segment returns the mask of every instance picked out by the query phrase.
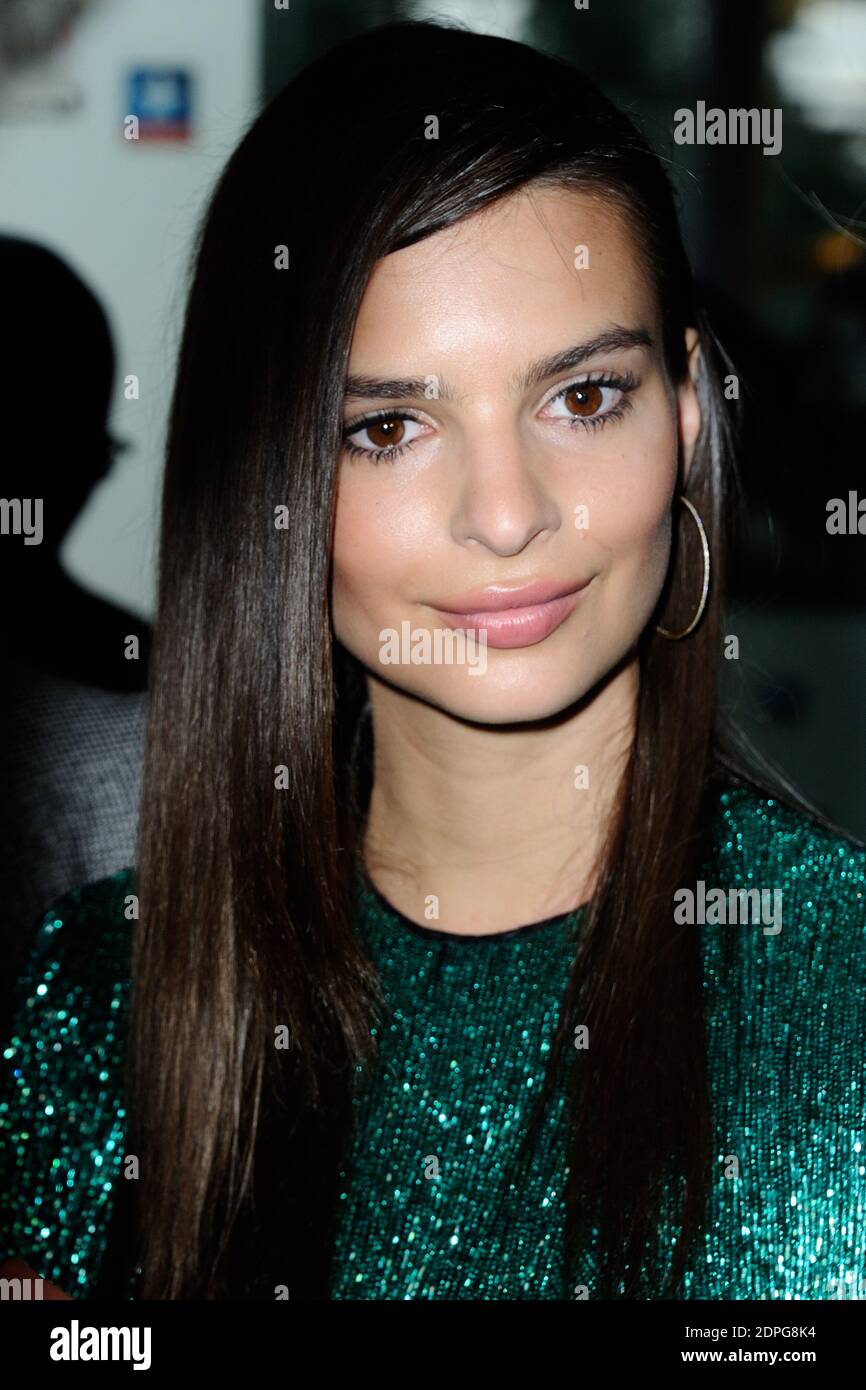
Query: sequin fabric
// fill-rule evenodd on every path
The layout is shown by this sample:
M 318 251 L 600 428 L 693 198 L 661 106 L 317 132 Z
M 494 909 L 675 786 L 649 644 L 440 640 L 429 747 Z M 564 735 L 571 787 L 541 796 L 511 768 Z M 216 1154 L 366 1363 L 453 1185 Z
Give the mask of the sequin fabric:
M 357 926 L 380 973 L 389 1009 L 377 1026 L 378 1062 L 358 1076 L 353 1146 L 342 1182 L 331 1281 L 333 1299 L 592 1299 L 595 1255 L 590 1242 L 570 1280 L 562 1272 L 566 1119 L 561 1085 L 555 1092 L 529 1165 L 520 1175 L 511 1166 L 532 1102 L 538 1093 L 580 927 L 581 912 L 475 939 L 410 924 L 369 883 L 358 882 Z M 707 867 L 706 889 L 764 891 L 766 912 L 747 921 L 696 922 L 701 935 L 709 1069 L 715 1120 L 715 1171 L 704 1232 L 687 1270 L 682 1296 L 700 1299 L 846 1299 L 866 1296 L 866 852 L 773 800 L 739 787 L 721 793 L 714 859 Z M 130 923 L 123 910 L 135 876 L 130 869 L 67 894 L 44 919 L 19 986 L 14 1035 L 2 1051 L 4 1073 L 0 1103 L 0 1260 L 17 1255 L 75 1296 L 87 1298 L 99 1270 L 124 1144 L 122 1069 L 129 991 Z M 773 902 L 780 904 L 779 931 L 771 923 Z
M 376 1030 L 379 1054 L 371 1084 L 361 1083 L 357 1097 L 354 1151 L 344 1190 L 332 1274 L 332 1297 L 377 1299 L 402 1298 L 495 1299 L 560 1298 L 563 1251 L 559 1214 L 562 1180 L 562 1094 L 557 1093 L 530 1168 L 513 1187 L 510 1169 L 529 1109 L 538 1094 L 576 941 L 580 912 L 492 936 L 466 937 L 413 925 L 393 911 L 370 885 L 360 890 L 361 926 L 391 1006 L 391 1019 Z

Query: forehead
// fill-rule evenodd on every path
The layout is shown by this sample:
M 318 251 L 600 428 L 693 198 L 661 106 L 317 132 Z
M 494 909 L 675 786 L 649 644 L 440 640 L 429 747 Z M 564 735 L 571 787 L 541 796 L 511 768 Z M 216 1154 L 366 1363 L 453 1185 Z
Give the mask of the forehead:
M 441 353 L 463 361 L 468 369 L 474 360 L 495 358 L 511 369 L 514 361 L 587 336 L 610 322 L 656 324 L 655 296 L 632 231 L 619 207 L 597 195 L 573 189 L 523 189 L 457 224 L 378 261 L 369 280 L 356 321 L 350 357 L 351 371 L 396 370 Z

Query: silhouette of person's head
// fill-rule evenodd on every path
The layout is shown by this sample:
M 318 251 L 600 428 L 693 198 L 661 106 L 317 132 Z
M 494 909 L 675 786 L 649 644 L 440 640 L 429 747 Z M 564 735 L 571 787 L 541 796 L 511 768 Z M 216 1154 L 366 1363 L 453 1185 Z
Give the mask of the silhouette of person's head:
M 28 567 L 55 556 L 61 542 L 94 487 L 110 468 L 115 446 L 106 428 L 115 368 L 111 336 L 105 313 L 94 295 L 67 264 L 44 246 L 10 236 L 0 236 L 0 302 L 3 306 L 2 363 L 2 427 L 0 493 L 4 498 L 43 499 L 43 540 L 40 546 L 26 547 L 13 536 L 3 536 L 0 551 L 6 568 L 27 562 Z

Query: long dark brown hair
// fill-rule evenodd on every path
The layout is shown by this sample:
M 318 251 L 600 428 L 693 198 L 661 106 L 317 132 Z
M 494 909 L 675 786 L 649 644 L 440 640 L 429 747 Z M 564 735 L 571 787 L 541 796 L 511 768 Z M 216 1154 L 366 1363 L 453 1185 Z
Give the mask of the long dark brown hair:
M 281 1284 L 295 1297 L 326 1298 L 338 1176 L 351 1132 L 351 1085 L 356 1064 L 374 1056 L 370 1025 L 378 1004 L 377 978 L 352 929 L 352 872 L 366 805 L 355 772 L 369 763 L 363 672 L 331 637 L 329 569 L 344 382 L 354 321 L 374 263 L 530 185 L 569 185 L 611 200 L 627 218 L 660 304 L 670 379 L 685 376 L 684 327 L 696 325 L 704 343 L 697 383 L 703 422 L 686 488 L 707 529 L 715 566 L 707 614 L 686 641 L 664 641 L 654 626 L 683 627 L 701 594 L 701 552 L 677 513 L 669 580 L 658 613 L 642 638 L 636 727 L 547 1078 L 552 1086 L 576 1022 L 588 1024 L 593 1047 L 571 1079 L 568 1244 L 575 1249 L 593 1222 L 602 1234 L 597 1295 L 640 1296 L 642 1268 L 659 1297 L 674 1290 L 705 1210 L 712 1134 L 703 1029 L 697 932 L 672 923 L 673 892 L 696 877 L 710 844 L 716 754 L 715 719 L 723 501 L 732 406 L 722 398 L 720 352 L 696 304 L 670 186 L 660 161 L 632 123 L 570 64 L 511 41 L 429 23 L 398 23 L 362 33 L 309 65 L 260 114 L 220 177 L 199 233 L 172 408 L 163 500 L 158 599 L 137 870 L 141 912 L 135 945 L 128 1081 L 130 1150 L 140 1157 L 134 1236 L 144 1298 L 272 1297 Z M 681 1234 L 669 1269 L 657 1246 L 663 1175 L 673 1175 Z M 274 1046 L 282 1026 L 292 1045 Z

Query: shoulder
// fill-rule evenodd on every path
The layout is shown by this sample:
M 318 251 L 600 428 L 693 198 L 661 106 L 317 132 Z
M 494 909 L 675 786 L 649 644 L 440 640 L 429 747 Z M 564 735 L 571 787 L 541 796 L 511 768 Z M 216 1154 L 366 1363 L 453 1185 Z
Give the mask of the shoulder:
M 817 814 L 752 786 L 727 784 L 719 790 L 714 841 L 717 871 L 722 882 L 734 887 L 781 892 L 786 919 L 845 928 L 866 936 L 866 847 L 846 833 L 823 822 Z
M 761 1009 L 783 1031 L 808 1012 L 817 997 L 827 1001 L 821 1017 L 833 1013 L 841 1028 L 853 1033 L 861 1023 L 866 1027 L 866 849 L 852 837 L 822 821 L 818 814 L 747 784 L 720 787 L 715 810 L 712 863 L 707 865 L 705 876 L 685 898 L 687 915 L 678 919 L 700 921 L 708 990 L 731 999 L 734 988 L 744 991 L 744 1008 Z
M 2 1057 L 14 1063 L 28 1047 L 38 1046 L 55 1030 L 63 1047 L 54 1049 L 56 1071 L 63 1058 L 87 1051 L 88 1046 L 104 1037 L 108 1023 L 125 1002 L 131 982 L 132 942 L 137 910 L 134 869 L 129 868 L 68 891 L 44 914 L 31 942 L 16 988 L 14 1002 L 14 1034 Z M 43 1067 L 50 1054 L 42 1059 Z
M 794 1074 L 794 1051 L 805 1065 L 825 1066 L 829 1057 L 849 1057 L 849 1085 L 866 1086 L 866 1069 L 852 1051 L 852 1041 L 866 1030 L 866 849 L 853 838 L 821 821 L 820 816 L 748 786 L 727 786 L 719 794 L 712 868 L 694 895 L 701 932 L 707 993 L 726 1038 L 731 1027 L 752 1055 L 775 1056 Z
M 127 868 L 66 892 L 45 912 L 31 942 L 15 991 L 16 1035 L 54 1025 L 58 1012 L 75 1002 L 76 1044 L 104 1031 L 104 1023 L 128 992 L 131 974 L 133 929 L 137 915 L 134 870 Z
M 94 993 L 98 992 L 99 985 L 115 976 L 127 977 L 131 958 L 131 930 L 137 917 L 135 874 L 133 868 L 124 868 L 111 875 L 75 888 L 60 897 L 44 915 L 32 942 L 27 965 L 19 983 L 18 1001 L 32 988 L 37 991 L 37 997 L 45 997 L 45 966 L 48 961 L 57 961 L 52 975 L 60 979 L 65 974 L 78 976 L 82 967 L 86 967 L 81 983 Z

